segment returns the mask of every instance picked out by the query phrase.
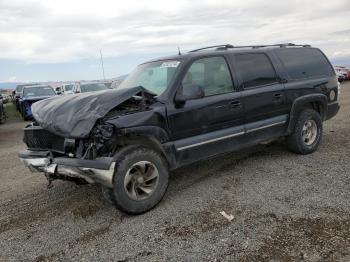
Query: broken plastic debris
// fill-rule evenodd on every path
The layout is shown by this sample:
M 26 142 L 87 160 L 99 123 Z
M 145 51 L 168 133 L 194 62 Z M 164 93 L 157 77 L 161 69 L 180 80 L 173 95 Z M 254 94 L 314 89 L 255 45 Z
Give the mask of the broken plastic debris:
M 225 211 L 221 211 L 220 214 L 226 218 L 227 220 L 231 222 L 234 218 L 234 216 L 232 214 L 228 215 Z

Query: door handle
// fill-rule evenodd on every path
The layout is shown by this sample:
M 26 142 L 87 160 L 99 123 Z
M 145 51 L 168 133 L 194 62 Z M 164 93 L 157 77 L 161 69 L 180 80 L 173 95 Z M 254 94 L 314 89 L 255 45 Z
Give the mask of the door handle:
M 277 94 L 274 94 L 274 98 L 276 99 L 280 99 L 283 95 L 279 93 L 275 93 Z
M 237 101 L 231 101 L 231 103 L 230 103 L 233 108 L 236 108 L 241 107 L 241 102 L 236 100 Z

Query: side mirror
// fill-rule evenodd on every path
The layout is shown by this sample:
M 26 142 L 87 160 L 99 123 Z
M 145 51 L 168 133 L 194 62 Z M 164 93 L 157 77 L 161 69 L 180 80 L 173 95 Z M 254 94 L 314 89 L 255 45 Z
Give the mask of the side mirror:
M 203 98 L 205 96 L 204 89 L 202 86 L 198 85 L 188 85 L 190 86 L 186 86 L 186 88 L 181 87 L 177 93 L 175 98 L 175 102 L 182 103 L 186 102 L 187 100 L 191 100 Z
M 0 94 L 0 100 L 4 99 L 3 98 L 2 94 Z

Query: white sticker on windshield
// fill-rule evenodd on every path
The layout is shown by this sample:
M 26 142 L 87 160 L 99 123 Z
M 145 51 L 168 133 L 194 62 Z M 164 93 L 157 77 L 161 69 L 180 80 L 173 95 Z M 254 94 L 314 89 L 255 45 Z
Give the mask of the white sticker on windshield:
M 163 62 L 160 66 L 161 68 L 166 67 L 170 67 L 175 68 L 181 63 L 178 61 L 166 61 L 168 62 Z

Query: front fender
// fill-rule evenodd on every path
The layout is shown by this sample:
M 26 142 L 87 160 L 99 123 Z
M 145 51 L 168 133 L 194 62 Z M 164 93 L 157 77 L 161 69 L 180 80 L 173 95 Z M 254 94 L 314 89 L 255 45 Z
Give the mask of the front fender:
M 147 137 L 153 137 L 161 144 L 162 144 L 169 141 L 169 136 L 168 134 L 164 129 L 157 126 L 137 126 L 135 127 L 124 128 L 119 131 L 123 135 L 137 135 Z

